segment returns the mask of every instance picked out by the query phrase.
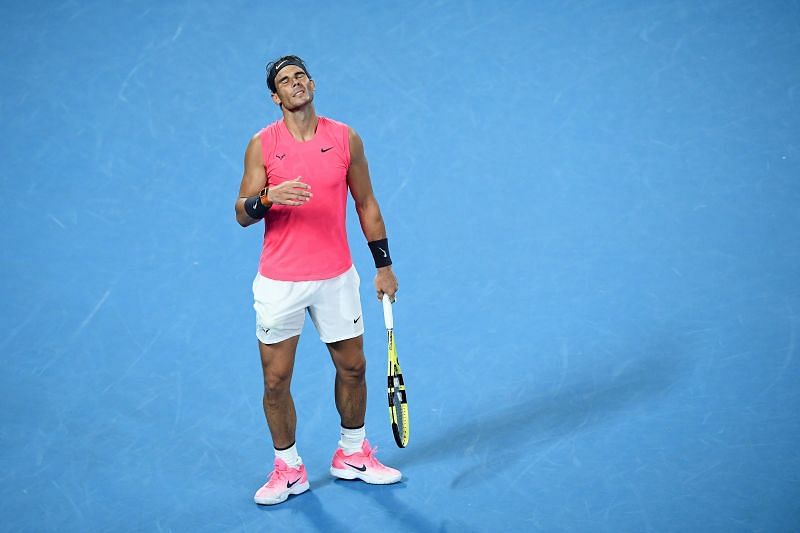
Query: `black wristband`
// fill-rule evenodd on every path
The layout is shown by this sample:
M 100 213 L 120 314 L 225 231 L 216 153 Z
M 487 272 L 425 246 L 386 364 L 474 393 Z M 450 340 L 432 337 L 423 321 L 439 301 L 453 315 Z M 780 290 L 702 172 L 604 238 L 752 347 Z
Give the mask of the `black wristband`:
M 373 256 L 376 268 L 379 268 L 391 265 L 392 261 L 389 253 L 388 240 L 385 238 L 369 242 L 368 245 Z
M 244 208 L 247 214 L 252 218 L 258 220 L 264 218 L 268 210 L 268 208 L 262 204 L 260 197 L 259 195 L 254 196 L 245 198 Z

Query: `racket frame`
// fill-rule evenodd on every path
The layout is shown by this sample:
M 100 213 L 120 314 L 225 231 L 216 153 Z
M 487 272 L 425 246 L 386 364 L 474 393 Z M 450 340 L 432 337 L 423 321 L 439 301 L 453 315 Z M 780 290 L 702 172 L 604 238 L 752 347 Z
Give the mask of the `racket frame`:
M 383 300 L 385 324 L 387 331 L 388 354 L 387 361 L 387 391 L 390 419 L 394 438 L 398 447 L 405 448 L 409 442 L 410 429 L 406 390 L 393 335 L 393 320 L 391 302 L 386 294 Z

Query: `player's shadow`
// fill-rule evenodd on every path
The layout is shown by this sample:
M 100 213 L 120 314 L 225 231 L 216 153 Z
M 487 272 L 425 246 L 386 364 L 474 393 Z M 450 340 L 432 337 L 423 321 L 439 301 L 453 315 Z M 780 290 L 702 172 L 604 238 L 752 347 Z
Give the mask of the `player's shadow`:
M 563 383 L 550 395 L 533 396 L 526 401 L 498 408 L 496 403 L 460 407 L 459 425 L 437 429 L 437 437 L 415 443 L 394 461 L 397 467 L 464 457 L 472 464 L 452 480 L 451 489 L 477 484 L 517 465 L 522 458 L 526 461 L 523 470 L 531 468 L 554 446 L 565 437 L 573 436 L 594 426 L 606 423 L 626 410 L 665 393 L 687 369 L 682 360 L 673 355 L 661 355 L 657 357 L 644 357 L 633 360 L 620 370 L 612 371 L 606 368 L 597 368 L 591 373 L 592 378 Z
M 423 533 L 446 533 L 450 531 L 468 532 L 473 530 L 461 521 L 450 519 L 442 520 L 435 522 L 432 516 L 419 512 L 405 502 L 402 497 L 398 497 L 406 488 L 406 482 L 410 480 L 406 478 L 402 483 L 378 486 L 365 484 L 359 481 L 336 480 L 333 484 L 369 497 L 380 507 L 384 508 L 387 516 L 391 517 L 393 522 L 402 525 L 402 530 Z M 391 530 L 394 524 L 386 524 L 386 530 Z
M 351 526 L 342 517 L 338 517 L 326 510 L 317 494 L 312 490 L 297 496 L 290 496 L 286 502 L 277 506 L 258 506 L 260 511 L 267 513 L 278 511 L 297 513 L 305 515 L 308 519 L 314 529 L 323 533 L 345 531 L 351 530 Z

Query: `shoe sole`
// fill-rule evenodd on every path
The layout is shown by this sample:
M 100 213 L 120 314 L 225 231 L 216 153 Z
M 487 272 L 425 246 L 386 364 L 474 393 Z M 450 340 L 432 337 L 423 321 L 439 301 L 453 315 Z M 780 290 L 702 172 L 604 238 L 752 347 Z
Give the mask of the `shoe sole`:
M 254 498 L 255 503 L 261 505 L 273 505 L 285 502 L 290 495 L 299 495 L 311 488 L 309 482 L 295 484 L 291 489 L 290 489 L 280 494 L 279 497 L 274 499 L 270 498 L 260 498 L 256 496 Z
M 346 469 L 338 469 L 331 466 L 330 472 L 333 476 L 341 479 L 350 480 L 358 479 L 369 484 L 377 484 L 381 485 L 397 483 L 402 479 L 402 475 L 400 475 L 395 478 L 382 479 L 373 477 L 363 473 Z

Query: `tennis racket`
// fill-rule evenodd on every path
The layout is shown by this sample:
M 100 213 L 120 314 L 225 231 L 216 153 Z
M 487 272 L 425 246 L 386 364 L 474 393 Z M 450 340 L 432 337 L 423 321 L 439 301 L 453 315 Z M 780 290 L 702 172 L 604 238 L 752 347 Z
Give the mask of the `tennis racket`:
M 392 304 L 388 295 L 383 295 L 383 306 L 385 325 L 387 330 L 388 346 L 388 368 L 387 372 L 389 413 L 394 437 L 398 447 L 403 448 L 407 446 L 409 439 L 410 427 L 406 392 L 393 335 L 393 321 Z

